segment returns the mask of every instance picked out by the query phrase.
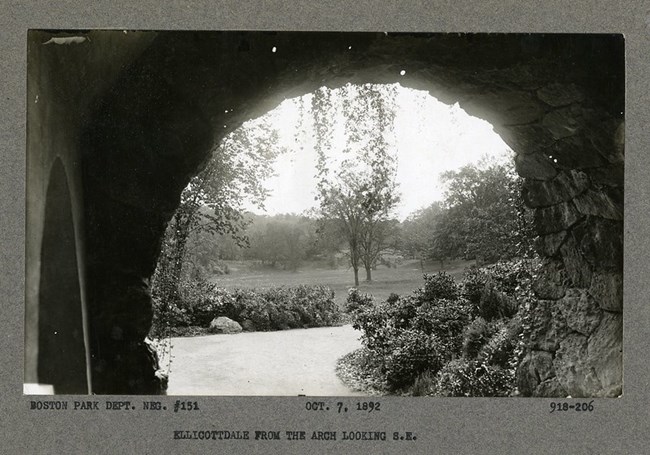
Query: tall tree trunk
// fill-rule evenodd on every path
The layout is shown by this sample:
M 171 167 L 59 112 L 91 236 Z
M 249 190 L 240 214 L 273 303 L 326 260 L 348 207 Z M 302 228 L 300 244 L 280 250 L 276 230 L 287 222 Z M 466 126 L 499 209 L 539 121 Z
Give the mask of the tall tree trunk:
M 358 272 L 359 272 L 358 268 L 353 268 L 354 272 L 354 276 L 355 286 L 359 287 L 359 279 Z
M 366 275 L 366 281 L 368 281 L 368 282 L 372 281 L 371 272 L 371 268 L 369 265 L 365 265 Z

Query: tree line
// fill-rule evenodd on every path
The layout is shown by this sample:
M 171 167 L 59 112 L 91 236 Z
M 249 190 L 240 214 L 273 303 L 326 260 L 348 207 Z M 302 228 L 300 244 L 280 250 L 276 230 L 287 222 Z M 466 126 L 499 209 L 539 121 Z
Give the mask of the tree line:
M 331 212 L 332 216 L 324 217 L 318 210 L 307 215 L 285 214 L 272 216 L 249 213 L 244 214 L 241 221 L 244 226 L 236 235 L 200 230 L 188 238 L 186 266 L 207 274 L 224 273 L 223 264 L 229 261 L 252 261 L 271 268 L 296 271 L 307 262 L 329 267 L 349 267 L 354 271 L 354 259 L 358 260 L 358 269 L 366 268 L 366 280 L 371 280 L 371 271 L 381 264 L 391 265 L 389 258 L 399 257 L 427 262 L 438 261 L 443 267 L 447 261 L 457 259 L 474 260 L 482 264 L 531 255 L 533 239 L 531 214 L 521 200 L 520 181 L 509 164 L 485 162 L 445 173 L 444 178 L 448 187 L 444 199 L 416 212 L 401 222 L 394 218 L 363 218 L 367 202 L 352 202 L 353 197 L 343 198 L 337 204 L 347 203 L 347 207 L 338 219 L 336 210 Z M 356 257 L 352 249 L 356 244 L 357 248 Z

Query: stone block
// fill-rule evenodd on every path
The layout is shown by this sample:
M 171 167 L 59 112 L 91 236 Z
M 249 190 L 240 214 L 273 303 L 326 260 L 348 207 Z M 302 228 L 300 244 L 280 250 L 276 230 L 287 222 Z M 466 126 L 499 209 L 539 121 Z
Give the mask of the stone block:
M 491 93 L 478 93 L 467 100 L 463 107 L 466 111 L 472 115 L 484 118 L 489 118 L 494 117 L 495 113 L 498 113 L 498 123 L 504 125 L 516 125 L 529 124 L 542 117 L 544 110 L 543 106 L 536 98 L 525 91 L 509 90 L 502 89 Z M 483 113 L 484 110 L 488 112 Z
M 556 177 L 552 179 L 544 181 L 526 180 L 524 187 L 526 191 L 524 194 L 524 198 L 527 205 L 532 208 L 545 207 L 568 201 L 585 191 L 589 185 L 589 180 L 586 174 L 579 171 L 572 170 L 558 173 Z
M 592 297 L 583 289 L 574 289 L 566 290 L 566 295 L 557 303 L 568 327 L 569 328 L 584 335 L 590 335 L 598 326 L 602 318 L 602 311 Z
M 587 191 L 575 197 L 573 201 L 578 211 L 584 215 L 591 215 L 613 220 L 623 220 L 623 214 L 622 207 L 617 204 L 605 191 L 600 190 L 587 190 Z
M 555 374 L 553 364 L 553 358 L 552 354 L 544 351 L 530 351 L 524 358 L 518 367 L 516 375 L 517 379 L 517 387 L 520 393 L 526 396 L 532 396 L 540 383 L 552 378 Z
M 581 169 L 592 168 L 602 166 L 607 164 L 604 158 L 590 145 L 585 140 L 581 135 L 575 135 L 557 140 L 548 150 L 548 154 L 556 165 L 560 168 L 569 169 Z
M 584 95 L 581 89 L 576 84 L 570 84 L 552 83 L 541 88 L 537 91 L 537 95 L 540 100 L 553 107 L 560 107 L 569 105 L 584 100 Z
M 624 168 L 622 164 L 609 164 L 601 167 L 590 169 L 587 171 L 591 179 L 593 185 L 597 187 L 605 186 L 610 187 L 623 187 L 624 183 Z
M 544 300 L 557 300 L 564 297 L 568 283 L 568 278 L 561 261 L 555 260 L 545 260 L 542 265 L 539 275 L 532 287 L 537 297 Z
M 622 273 L 614 272 L 595 272 L 592 277 L 591 285 L 588 291 L 597 303 L 601 309 L 612 312 L 622 312 L 623 308 L 623 277 Z
M 567 231 L 561 231 L 561 232 L 538 236 L 534 242 L 535 248 L 538 253 L 541 257 L 551 257 L 556 255 L 567 236 Z
M 595 397 L 603 390 L 599 379 L 588 355 L 588 340 L 586 336 L 576 333 L 570 333 L 561 343 L 553 361 L 553 365 L 555 370 L 557 379 L 562 387 L 572 398 L 589 397 Z
M 624 161 L 624 136 L 623 138 L 624 124 L 620 120 L 608 118 L 594 126 L 587 136 L 588 141 L 590 148 L 596 151 L 609 163 L 618 163 L 622 164 Z
M 601 385 L 601 390 L 597 396 L 617 396 L 620 392 L 622 384 L 622 344 L 623 340 L 622 325 L 622 315 L 613 313 L 605 313 L 601 323 L 597 329 L 589 338 L 587 346 L 587 361 L 594 371 Z
M 542 125 L 549 130 L 554 139 L 558 140 L 564 138 L 575 135 L 580 127 L 582 118 L 582 109 L 578 106 L 572 105 L 574 106 L 565 107 L 554 110 L 546 114 L 542 121 Z
M 537 233 L 540 235 L 555 233 L 566 230 L 578 222 L 582 217 L 571 202 L 565 202 L 556 205 L 536 209 L 534 213 L 534 223 Z
M 623 227 L 622 222 L 618 221 L 608 220 L 597 217 L 588 217 L 585 221 L 573 229 L 572 235 L 584 258 L 597 270 L 622 271 L 623 261 Z M 591 284 L 590 281 L 582 287 L 587 287 Z
M 537 386 L 533 392 L 532 396 L 537 397 L 559 398 L 563 398 L 568 395 L 566 391 L 562 386 L 558 380 L 557 377 L 553 377 L 542 382 Z
M 539 300 L 531 310 L 530 315 L 530 326 L 529 339 L 525 342 L 530 349 L 553 352 L 557 350 L 561 337 L 563 337 L 566 331 L 566 326 L 563 316 L 557 307 L 556 302 L 549 300 Z
M 541 180 L 547 180 L 553 178 L 557 173 L 552 161 L 542 154 L 540 153 L 535 153 L 531 154 L 520 154 L 515 157 L 515 167 L 517 172 L 520 176 L 528 179 Z
M 537 152 L 546 148 L 552 145 L 554 140 L 549 131 L 545 128 L 538 124 L 534 123 L 529 125 L 515 125 L 502 128 L 498 131 L 505 142 L 518 154 L 529 154 Z
M 568 236 L 565 242 L 560 248 L 563 263 L 570 283 L 575 287 L 579 287 L 586 288 L 590 286 L 593 272 L 591 266 L 583 256 L 575 240 L 572 236 Z

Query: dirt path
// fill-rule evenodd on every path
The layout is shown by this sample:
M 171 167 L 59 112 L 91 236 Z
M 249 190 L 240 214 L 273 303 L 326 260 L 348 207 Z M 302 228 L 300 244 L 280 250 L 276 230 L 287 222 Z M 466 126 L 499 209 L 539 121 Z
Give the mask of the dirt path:
M 359 339 L 360 333 L 347 325 L 340 327 L 331 327 L 270 332 L 257 332 L 172 339 L 173 357 L 168 391 L 169 395 L 270 395 L 293 396 L 301 394 L 309 396 L 351 396 L 364 394 L 350 390 L 335 376 L 335 367 L 337 359 L 361 346 Z

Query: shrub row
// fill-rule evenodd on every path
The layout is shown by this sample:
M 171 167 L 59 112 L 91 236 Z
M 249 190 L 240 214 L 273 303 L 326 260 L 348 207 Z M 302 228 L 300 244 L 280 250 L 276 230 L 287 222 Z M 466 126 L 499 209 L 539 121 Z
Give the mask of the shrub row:
M 301 285 L 296 287 L 282 287 L 263 290 L 249 289 L 239 289 L 232 291 L 222 291 L 219 295 L 218 303 L 220 316 L 226 316 L 240 323 L 245 330 L 267 331 L 272 330 L 283 330 L 293 328 L 332 326 L 340 322 L 340 312 L 334 300 L 334 292 L 329 288 L 322 286 L 309 286 Z
M 246 331 L 268 331 L 295 328 L 329 326 L 337 324 L 340 319 L 340 312 L 334 300 L 334 292 L 327 287 L 319 286 L 282 287 L 267 289 L 243 289 L 227 290 L 214 286 L 197 283 L 191 292 L 183 292 L 176 303 L 162 302 L 154 297 L 154 303 L 157 307 L 155 312 L 154 328 L 159 329 L 165 325 L 174 334 L 192 333 L 185 328 L 192 327 L 208 328 L 213 318 L 224 316 L 239 322 Z

